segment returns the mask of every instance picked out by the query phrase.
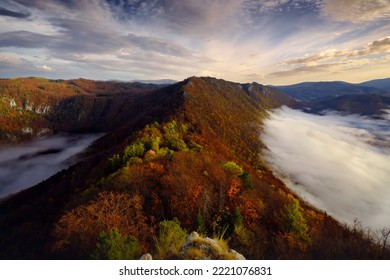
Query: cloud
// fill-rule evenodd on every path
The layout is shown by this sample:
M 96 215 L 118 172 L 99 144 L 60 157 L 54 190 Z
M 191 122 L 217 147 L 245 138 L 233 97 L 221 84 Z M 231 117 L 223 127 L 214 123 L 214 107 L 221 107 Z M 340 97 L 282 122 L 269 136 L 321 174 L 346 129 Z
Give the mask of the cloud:
M 28 144 L 10 147 L 0 150 L 0 198 L 4 197 L 30 187 L 37 184 L 65 168 L 74 163 L 75 156 L 82 151 L 94 141 L 102 135 L 100 134 L 90 134 L 81 136 L 58 136 L 31 142 Z
M 271 76 L 282 77 L 288 77 L 297 75 L 298 76 L 304 74 L 306 75 L 306 78 L 308 78 L 307 75 L 312 74 L 319 73 L 336 74 L 350 70 L 358 69 L 365 65 L 372 64 L 374 61 L 367 59 L 353 59 L 349 60 L 345 60 L 338 62 L 323 63 L 319 64 L 298 66 L 291 69 L 277 71 L 270 73 Z M 386 59 L 385 62 L 390 60 Z
M 22 19 L 27 18 L 31 15 L 30 13 L 26 13 L 16 12 L 2 8 L 1 6 L 0 8 L 0 16 L 4 16 L 18 18 Z
M 309 55 L 303 57 L 291 59 L 281 62 L 284 64 L 308 64 L 314 62 L 331 59 L 338 58 L 345 58 L 356 57 L 375 54 L 380 54 L 390 52 L 390 37 L 386 37 L 372 42 L 357 50 L 336 50 L 334 49 L 330 50 L 326 50 L 315 54 Z
M 311 115 L 284 107 L 271 113 L 270 117 L 264 124 L 264 132 L 262 139 L 269 150 L 264 152 L 264 158 L 288 184 L 296 192 L 315 206 L 327 212 L 343 222 L 352 223 L 355 218 L 359 219 L 364 225 L 379 228 L 390 226 L 388 218 L 390 214 L 390 208 L 388 202 L 390 198 L 390 190 L 388 186 L 390 179 L 390 126 L 389 122 L 354 116 L 327 115 L 323 116 Z
M 54 40 L 57 40 L 58 38 L 50 36 L 32 32 L 26 31 L 14 31 L 10 32 L 0 33 L 0 47 L 11 47 L 34 48 L 46 48 L 50 46 Z
M 323 65 L 301 66 L 292 69 L 276 71 L 269 74 L 269 75 L 279 77 L 288 77 L 294 75 L 298 75 L 308 73 L 312 73 L 325 72 L 329 70 L 331 68 L 337 66 L 334 64 L 321 64 Z
M 152 26 L 166 33 L 175 34 L 187 34 L 190 32 L 192 36 L 209 37 L 216 35 L 225 34 L 232 30 L 240 27 L 240 18 L 243 0 L 201 0 L 193 1 L 171 0 L 159 0 L 143 1 L 139 0 L 125 1 L 119 1 L 109 0 L 108 2 L 111 9 L 117 18 L 124 20 L 128 19 L 134 21 L 143 26 Z
M 361 50 L 356 53 L 358 55 L 363 55 L 376 54 L 381 53 L 390 52 L 390 37 L 388 37 L 378 40 L 375 41 L 367 45 Z
M 129 43 L 140 49 L 153 51 L 173 56 L 185 57 L 189 57 L 192 55 L 190 50 L 178 44 L 179 43 L 168 42 L 159 38 L 148 36 L 141 36 L 134 34 L 129 33 L 127 36 Z
M 308 75 L 313 75 L 320 72 L 329 76 L 339 75 L 341 73 L 345 74 L 350 71 L 355 70 L 359 71 L 363 66 L 372 65 L 376 65 L 377 69 L 384 68 L 380 65 L 390 62 L 386 54 L 390 53 L 390 37 L 386 37 L 374 41 L 359 48 L 354 50 L 346 49 L 339 50 L 337 49 L 331 49 L 300 57 L 285 60 L 276 65 L 278 70 L 270 73 L 269 76 L 278 77 L 288 77 L 299 76 L 303 74 Z
M 288 0 L 267 0 L 263 1 L 260 1 L 260 12 L 266 12 L 274 9 L 279 7 L 284 4 L 285 4 L 290 1 Z
M 60 79 L 61 73 L 88 74 L 90 78 L 106 77 L 115 79 L 117 75 L 157 75 L 136 78 L 153 79 L 171 72 L 175 75 L 170 77 L 178 80 L 207 71 L 211 73 L 218 73 L 220 78 L 246 82 L 258 79 L 264 80 L 276 76 L 268 73 L 283 72 L 282 77 L 288 77 L 288 72 L 294 65 L 298 73 L 323 73 L 324 69 L 334 69 L 338 59 L 349 60 L 353 58 L 343 51 L 362 56 L 368 53 L 381 52 L 387 48 L 386 41 L 373 42 L 373 35 L 367 35 L 364 40 L 374 44 L 356 49 L 348 49 L 350 39 L 359 40 L 365 33 L 377 34 L 378 38 L 388 35 L 384 24 L 374 22 L 365 29 L 352 34 L 343 36 L 347 31 L 356 30 L 355 25 L 350 23 L 331 22 L 320 16 L 319 9 L 323 7 L 318 0 L 268 0 L 264 1 L 250 0 L 201 0 L 193 1 L 171 0 L 90 0 L 83 1 L 68 0 L 3 0 L 1 8 L 30 16 L 26 18 L 0 16 L 0 46 L 2 52 L 12 53 L 16 56 L 27 58 L 30 54 L 29 61 L 33 63 L 35 72 L 37 65 L 47 65 L 46 59 L 62 60 L 61 65 L 49 63 Z M 322 53 L 313 51 L 331 45 L 335 50 L 326 50 Z M 9 76 L 9 71 L 0 68 L 0 74 Z M 281 60 L 288 63 L 283 65 L 277 64 Z M 97 69 L 111 72 L 98 73 Z M 338 47 L 341 40 L 344 47 Z M 317 64 L 329 64 L 321 67 Z M 23 74 L 28 71 L 23 67 Z M 129 71 L 141 71 L 137 73 Z
M 46 65 L 43 65 L 36 68 L 41 69 L 42 69 L 42 70 L 50 72 L 51 72 L 55 70 L 53 68 Z
M 337 0 L 324 0 L 322 7 L 322 14 L 330 19 L 335 21 L 356 22 L 367 22 L 377 20 L 388 20 L 390 17 L 390 6 L 388 0 L 345 0 L 341 1 Z

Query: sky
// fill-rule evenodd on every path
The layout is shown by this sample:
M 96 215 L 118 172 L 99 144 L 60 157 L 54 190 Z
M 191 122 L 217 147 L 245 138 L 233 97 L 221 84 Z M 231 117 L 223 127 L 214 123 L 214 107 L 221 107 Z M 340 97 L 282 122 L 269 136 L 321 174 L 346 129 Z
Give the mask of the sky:
M 264 150 L 264 158 L 288 186 L 308 202 L 336 218 L 340 221 L 352 225 L 355 219 L 374 229 L 390 228 L 390 203 L 390 125 L 389 118 L 381 120 L 354 115 L 343 116 L 329 112 L 325 115 L 314 115 L 283 107 L 274 111 L 265 122 L 262 138 L 269 150 Z
M 171 79 L 182 80 L 190 76 L 211 76 L 237 82 L 257 82 L 263 84 L 284 85 L 307 81 L 324 81 L 341 80 L 356 83 L 373 79 L 390 77 L 390 0 L 263 0 L 66 0 L 0 0 L 0 78 L 35 76 L 67 79 L 80 77 L 98 80 Z

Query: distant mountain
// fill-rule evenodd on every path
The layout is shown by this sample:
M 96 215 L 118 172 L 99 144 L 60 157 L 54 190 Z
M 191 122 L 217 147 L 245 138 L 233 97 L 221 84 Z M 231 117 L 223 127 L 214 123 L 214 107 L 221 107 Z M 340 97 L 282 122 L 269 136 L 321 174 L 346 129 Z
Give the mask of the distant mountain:
M 137 82 L 145 84 L 149 84 L 162 85 L 168 85 L 173 84 L 178 82 L 178 81 L 170 79 L 160 79 L 156 80 L 133 80 L 130 82 Z
M 388 109 L 390 106 L 390 96 L 383 96 L 376 94 L 364 94 L 354 95 L 345 95 L 332 98 L 302 102 L 301 105 L 304 111 L 311 113 L 320 113 L 326 110 L 332 110 L 349 114 L 354 114 L 374 116 L 379 116 L 384 113 L 383 109 Z
M 250 259 L 373 259 L 390 257 L 387 248 L 377 244 L 358 227 L 351 229 L 337 222 L 325 213 L 313 208 L 290 191 L 263 161 L 261 155 L 265 147 L 261 139 L 262 123 L 269 115 L 268 110 L 284 105 L 296 106 L 298 102 L 281 91 L 255 83 L 241 84 L 208 77 L 204 78 L 192 77 L 180 82 L 166 86 L 83 80 L 51 81 L 43 79 L 18 79 L 2 80 L 0 85 L 1 99 L 0 133 L 5 141 L 18 140 L 22 129 L 28 127 L 34 132 L 44 128 L 57 132 L 103 131 L 107 134 L 95 142 L 85 153 L 78 163 L 35 186 L 0 201 L 0 259 L 78 259 L 119 257 L 138 258 L 145 253 L 151 253 L 154 259 L 214 258 L 207 246 L 188 246 L 184 255 L 179 252 L 189 233 L 196 230 L 204 236 L 220 236 L 218 243 L 226 249 L 228 245 Z M 218 259 L 233 257 L 218 252 Z M 213 240 L 205 239 L 214 249 Z
M 335 81 L 333 82 L 307 82 L 286 86 L 276 86 L 276 87 L 297 100 L 312 100 L 324 98 L 335 97 L 352 94 L 375 94 L 384 95 L 388 92 L 385 90 L 373 87 L 366 86 L 353 84 L 348 83 L 339 81 Z
M 385 78 L 383 79 L 378 79 L 365 82 L 364 82 L 357 85 L 368 87 L 372 87 L 387 91 L 388 92 L 390 92 L 390 78 Z

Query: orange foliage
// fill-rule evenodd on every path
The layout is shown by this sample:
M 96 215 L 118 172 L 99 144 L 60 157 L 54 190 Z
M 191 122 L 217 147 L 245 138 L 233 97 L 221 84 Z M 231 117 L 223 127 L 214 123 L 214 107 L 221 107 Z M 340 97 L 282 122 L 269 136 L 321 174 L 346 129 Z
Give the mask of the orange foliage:
M 101 192 L 97 200 L 85 205 L 82 205 L 68 212 L 62 216 L 56 226 L 54 233 L 58 241 L 53 245 L 53 250 L 65 250 L 69 249 L 77 252 L 82 256 L 92 252 L 96 244 L 99 234 L 103 231 L 109 231 L 116 228 L 123 234 L 131 235 L 137 238 L 142 246 L 146 249 L 149 247 L 148 241 L 154 233 L 153 228 L 148 226 L 146 217 L 143 212 L 141 197 L 137 195 L 131 196 L 124 194 L 109 192 Z
M 234 201 L 240 192 L 241 183 L 238 179 L 234 178 L 233 177 L 227 190 L 227 195 L 230 200 L 230 201 Z
M 263 210 L 264 206 L 264 205 L 260 199 L 255 198 L 251 198 L 241 197 L 239 205 L 239 207 L 244 218 L 244 220 L 247 224 L 249 228 L 253 229 L 259 221 L 260 216 L 259 212 Z

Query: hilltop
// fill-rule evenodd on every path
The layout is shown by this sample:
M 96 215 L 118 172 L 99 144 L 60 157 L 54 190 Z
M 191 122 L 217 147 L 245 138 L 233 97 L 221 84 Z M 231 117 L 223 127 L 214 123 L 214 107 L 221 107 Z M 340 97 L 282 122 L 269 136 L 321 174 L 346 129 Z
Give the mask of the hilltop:
M 223 244 L 235 249 L 249 259 L 312 259 L 389 258 L 388 252 L 357 226 L 352 229 L 338 223 L 331 217 L 307 204 L 289 190 L 262 160 L 261 151 L 266 148 L 261 140 L 262 121 L 268 116 L 268 110 L 282 105 L 297 106 L 297 102 L 281 91 L 255 83 L 240 84 L 208 77 L 192 77 L 178 83 L 164 86 L 81 80 L 63 81 L 37 81 L 33 79 L 20 80 L 6 80 L 2 80 L 2 100 L 13 99 L 16 106 L 3 102 L 8 117 L 16 126 L 0 126 L 13 140 L 23 139 L 16 132 L 26 124 L 20 122 L 25 118 L 33 125 L 32 119 L 41 120 L 39 129 L 48 127 L 53 131 L 105 131 L 106 135 L 94 143 L 85 154 L 82 161 L 31 188 L 3 200 L 0 204 L 0 259 L 76 259 L 121 257 L 138 258 L 149 251 L 155 258 L 202 258 L 207 253 L 193 247 L 184 257 L 177 251 L 184 243 L 188 233 L 196 231 L 203 236 L 213 236 Z M 38 105 L 52 106 L 45 114 L 37 112 Z M 26 99 L 35 104 L 32 110 L 23 103 Z M 46 88 L 40 88 L 42 82 Z

